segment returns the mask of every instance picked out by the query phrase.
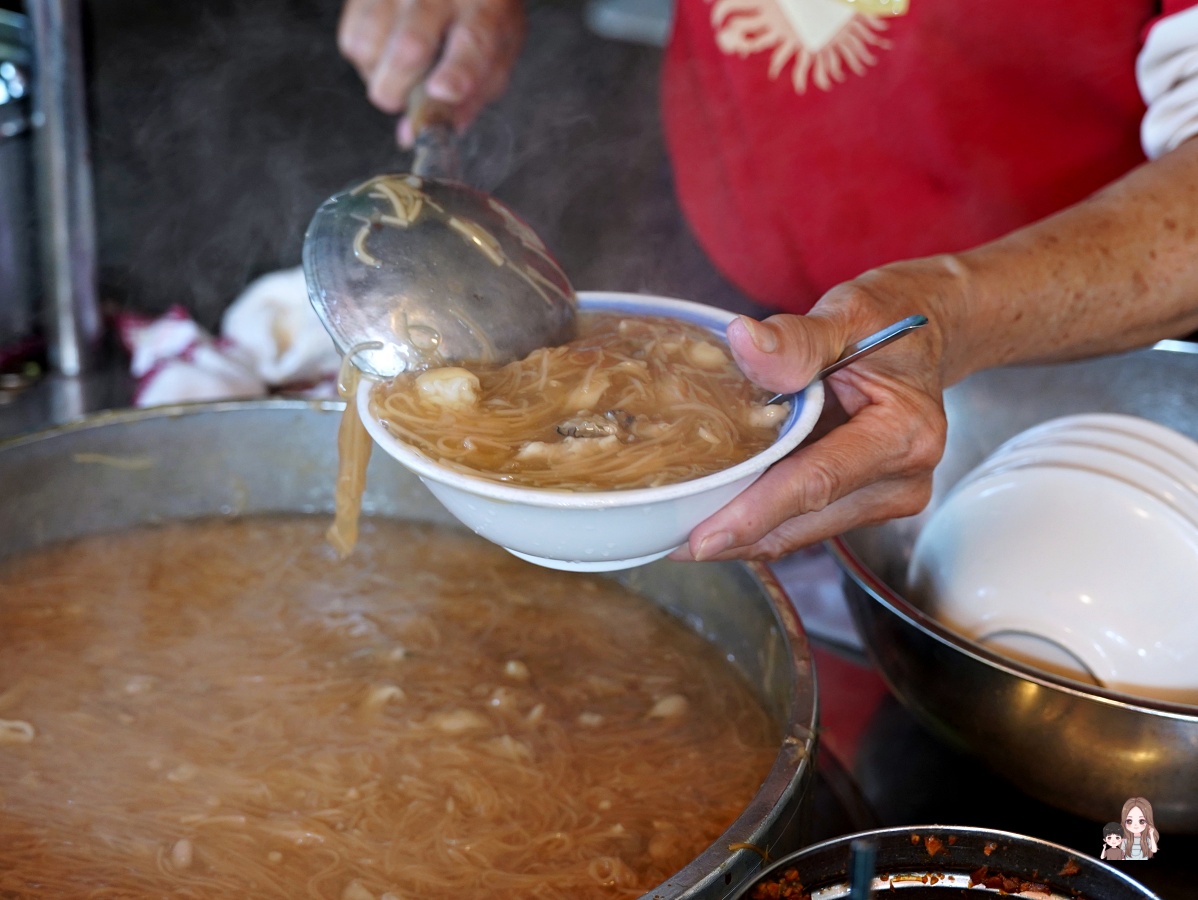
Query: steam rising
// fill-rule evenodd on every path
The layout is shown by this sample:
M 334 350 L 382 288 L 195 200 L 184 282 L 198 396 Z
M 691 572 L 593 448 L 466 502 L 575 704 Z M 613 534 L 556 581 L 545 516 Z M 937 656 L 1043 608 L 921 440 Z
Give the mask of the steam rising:
M 106 0 L 95 5 L 92 48 L 94 148 L 103 294 L 125 307 L 154 314 L 180 302 L 210 327 L 250 279 L 268 270 L 298 264 L 303 232 L 316 206 L 328 195 L 371 174 L 406 169 L 411 158 L 393 145 L 393 120 L 369 106 L 357 74 L 336 53 L 337 0 L 212 0 L 195 4 L 137 4 Z M 581 3 L 532 0 L 528 40 L 506 95 L 484 112 L 462 141 L 467 180 L 505 200 L 542 233 L 579 289 L 640 290 L 685 297 L 737 308 L 749 306 L 712 270 L 682 222 L 672 195 L 657 111 L 660 50 L 605 41 L 584 29 Z

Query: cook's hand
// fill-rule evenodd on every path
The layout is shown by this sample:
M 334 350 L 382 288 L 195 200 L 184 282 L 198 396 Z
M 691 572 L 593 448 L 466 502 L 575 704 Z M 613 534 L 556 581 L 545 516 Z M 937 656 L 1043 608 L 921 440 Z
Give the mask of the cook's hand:
M 410 91 L 424 77 L 428 96 L 454 107 L 455 125 L 465 127 L 485 104 L 502 93 L 524 37 L 524 18 L 522 0 L 345 0 L 338 31 L 338 44 L 342 54 L 354 65 L 366 84 L 369 100 L 383 112 L 398 113 L 404 111 Z M 401 118 L 396 136 L 402 145 L 411 146 L 413 136 L 407 116 Z
M 775 558 L 853 527 L 916 513 L 930 500 L 932 470 L 942 455 L 946 435 L 941 358 L 944 333 L 933 298 L 946 282 L 936 261 L 918 261 L 878 269 L 828 292 L 807 316 L 777 315 L 760 322 L 741 316 L 727 328 L 732 351 L 743 371 L 755 382 L 771 391 L 790 392 L 805 386 L 819 369 L 835 360 L 848 345 L 910 314 L 928 314 L 930 325 L 830 376 L 825 385 L 848 415 L 847 421 L 775 464 L 746 491 L 693 530 L 686 545 L 671 555 L 676 559 Z
M 773 466 L 750 489 L 694 529 L 679 558 L 774 557 L 856 526 L 917 512 L 930 496 L 931 471 L 942 452 L 946 429 L 941 388 L 982 369 L 1008 364 L 1057 362 L 1124 351 L 1198 330 L 1198 259 L 1192 249 L 1198 227 L 1198 141 L 1190 140 L 1073 206 L 963 253 L 887 265 L 830 291 L 807 317 L 776 316 L 757 328 L 742 320 L 728 328 L 733 348 L 744 371 L 764 386 L 777 391 L 797 389 L 849 344 L 909 314 L 927 314 L 930 325 L 829 377 L 829 386 L 849 414 L 849 421 Z

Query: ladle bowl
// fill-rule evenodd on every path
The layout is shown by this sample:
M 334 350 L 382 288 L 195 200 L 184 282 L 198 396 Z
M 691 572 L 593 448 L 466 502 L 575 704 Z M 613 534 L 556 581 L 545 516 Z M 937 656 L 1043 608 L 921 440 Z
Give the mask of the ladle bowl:
M 507 362 L 524 357 L 535 348 L 563 343 L 573 335 L 576 299 L 568 278 L 532 227 L 498 199 L 460 182 L 450 111 L 425 99 L 416 98 L 417 146 L 411 174 L 381 174 L 333 195 L 317 209 L 304 238 L 303 265 L 311 303 L 342 354 L 368 374 L 389 378 L 413 368 L 472 362 Z

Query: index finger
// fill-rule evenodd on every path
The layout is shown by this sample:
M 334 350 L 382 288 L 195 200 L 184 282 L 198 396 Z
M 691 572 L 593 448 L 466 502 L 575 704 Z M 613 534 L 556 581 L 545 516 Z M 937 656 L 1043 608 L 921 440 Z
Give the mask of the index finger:
M 440 58 L 430 72 L 426 83 L 430 96 L 454 104 L 462 104 L 478 108 L 502 92 L 522 38 L 524 29 L 523 9 L 520 4 L 479 2 L 464 5 L 458 18 L 450 26 Z
M 385 112 L 398 113 L 406 106 L 408 95 L 433 62 L 449 27 L 453 11 L 450 4 L 438 3 L 431 0 L 398 0 L 399 8 L 378 61 L 368 80 L 368 96 L 374 105 Z
M 391 0 L 347 0 L 342 10 L 338 26 L 337 41 L 340 52 L 355 68 L 364 81 L 368 81 L 382 52 L 385 41 L 391 30 L 394 8 Z

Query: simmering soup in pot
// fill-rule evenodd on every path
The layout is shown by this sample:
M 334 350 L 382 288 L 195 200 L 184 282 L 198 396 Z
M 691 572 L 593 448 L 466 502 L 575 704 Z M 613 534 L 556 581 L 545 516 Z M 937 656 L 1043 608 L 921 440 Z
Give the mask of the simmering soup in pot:
M 747 686 L 716 649 L 659 608 L 609 580 L 554 572 L 528 565 L 475 537 L 429 526 L 369 520 L 352 565 L 337 565 L 317 520 L 297 516 L 176 524 L 78 540 L 0 563 L 0 897 L 311 897 L 338 900 L 489 897 L 601 898 L 638 896 L 695 858 L 743 809 L 770 767 L 781 738 Z

